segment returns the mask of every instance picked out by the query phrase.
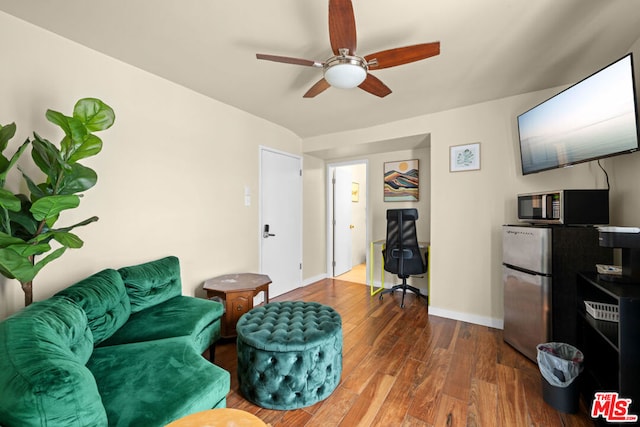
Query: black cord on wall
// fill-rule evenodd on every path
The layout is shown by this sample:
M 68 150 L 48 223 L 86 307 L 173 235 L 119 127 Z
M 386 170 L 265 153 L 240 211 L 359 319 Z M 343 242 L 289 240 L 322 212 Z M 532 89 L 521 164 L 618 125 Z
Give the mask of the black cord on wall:
M 608 173 L 606 171 L 601 164 L 599 158 L 597 161 L 599 167 L 601 168 L 605 175 L 607 184 L 607 190 L 610 190 L 610 186 Z

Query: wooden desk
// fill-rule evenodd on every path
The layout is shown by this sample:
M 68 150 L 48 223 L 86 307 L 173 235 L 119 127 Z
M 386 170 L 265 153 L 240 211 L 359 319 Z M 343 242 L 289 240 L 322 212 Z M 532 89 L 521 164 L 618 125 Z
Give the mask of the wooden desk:
M 261 292 L 264 292 L 265 298 L 264 303 L 269 303 L 269 286 L 271 279 L 266 275 L 250 273 L 241 273 L 239 274 L 230 274 L 216 277 L 205 281 L 203 287 L 207 293 L 207 298 L 218 297 L 224 300 L 225 308 L 221 329 L 221 336 L 224 338 L 232 338 L 237 336 L 236 329 L 236 323 L 241 316 L 253 308 L 253 298 Z

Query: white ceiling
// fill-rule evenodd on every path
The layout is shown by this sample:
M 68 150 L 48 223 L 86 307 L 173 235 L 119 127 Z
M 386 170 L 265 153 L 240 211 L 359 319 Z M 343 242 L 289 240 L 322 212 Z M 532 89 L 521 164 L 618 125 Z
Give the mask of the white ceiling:
M 422 61 L 372 72 L 394 91 L 382 100 L 359 89 L 345 90 L 331 88 L 311 100 L 301 97 L 321 76 L 321 69 L 256 60 L 256 52 L 323 61 L 332 55 L 328 35 L 327 0 L 120 0 L 101 1 L 81 0 L 0 0 L 1 10 L 113 57 L 292 130 L 302 138 L 365 127 L 471 104 L 576 82 L 625 54 L 640 35 L 640 4 L 632 0 L 353 0 L 358 36 L 358 54 L 362 56 L 385 49 L 435 41 L 441 41 L 441 55 Z

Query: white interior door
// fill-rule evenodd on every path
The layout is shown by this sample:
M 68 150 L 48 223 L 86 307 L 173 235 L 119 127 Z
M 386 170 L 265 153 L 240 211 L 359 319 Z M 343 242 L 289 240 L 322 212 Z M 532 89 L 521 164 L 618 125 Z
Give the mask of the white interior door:
M 272 280 L 270 287 L 270 296 L 276 296 L 285 293 L 301 286 L 302 268 L 302 195 L 301 157 L 268 149 L 261 147 L 260 196 L 260 217 L 261 221 L 260 240 L 260 269 L 262 274 L 267 274 Z
M 333 206 L 333 240 L 334 244 L 333 259 L 333 276 L 337 276 L 346 273 L 352 269 L 352 233 L 351 229 L 352 219 L 352 202 L 351 198 L 352 192 L 352 170 L 348 167 L 339 167 L 334 169 L 333 192 L 334 201 Z

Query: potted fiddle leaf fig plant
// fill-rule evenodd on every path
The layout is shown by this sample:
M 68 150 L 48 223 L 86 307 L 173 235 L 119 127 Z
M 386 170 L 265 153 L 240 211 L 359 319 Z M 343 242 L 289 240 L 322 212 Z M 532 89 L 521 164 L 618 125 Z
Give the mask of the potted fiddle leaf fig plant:
M 75 249 L 83 246 L 83 241 L 71 231 L 76 228 L 97 221 L 99 217 L 93 216 L 75 224 L 61 227 L 57 225 L 62 212 L 79 207 L 81 195 L 97 183 L 97 173 L 79 161 L 98 154 L 102 148 L 102 140 L 93 133 L 111 128 L 115 118 L 114 110 L 100 100 L 93 98 L 83 98 L 76 103 L 71 117 L 56 111 L 47 110 L 45 118 L 62 129 L 64 136 L 57 146 L 34 132 L 9 158 L 3 154 L 16 132 L 16 123 L 0 126 L 0 275 L 20 281 L 25 297 L 25 306 L 33 301 L 32 282 L 43 267 L 61 256 L 69 248 Z M 26 173 L 24 167 L 17 166 L 26 184 L 27 194 L 15 194 L 6 187 L 7 175 L 30 146 L 31 158 L 35 165 L 44 175 L 40 183 Z

